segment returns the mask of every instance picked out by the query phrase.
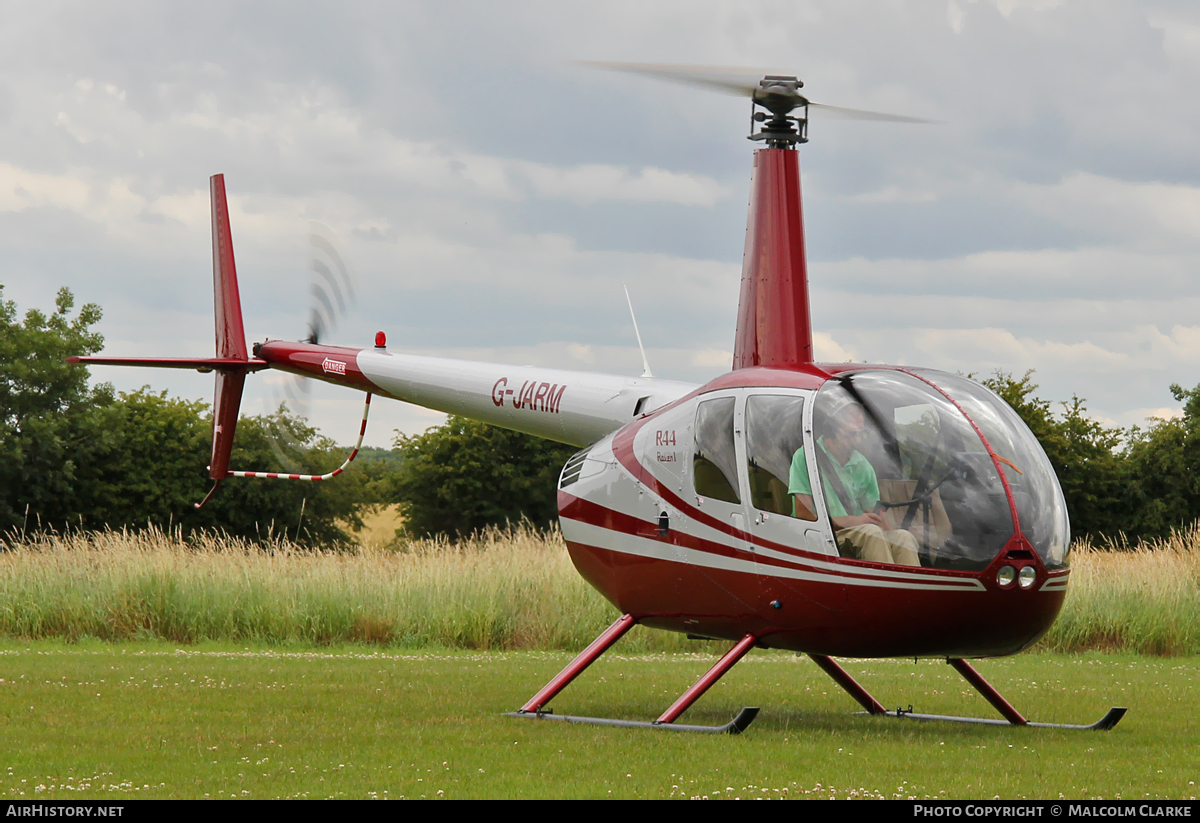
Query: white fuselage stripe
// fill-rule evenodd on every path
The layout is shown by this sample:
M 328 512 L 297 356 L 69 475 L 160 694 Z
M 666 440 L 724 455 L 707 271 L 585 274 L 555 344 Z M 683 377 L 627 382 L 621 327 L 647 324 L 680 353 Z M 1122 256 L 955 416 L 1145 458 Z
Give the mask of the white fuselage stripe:
M 757 563 L 752 557 L 743 558 L 729 557 L 618 531 L 580 521 L 562 518 L 562 526 L 566 540 L 624 554 L 678 562 L 690 565 L 772 577 L 827 583 L 870 587 L 932 591 L 985 591 L 984 586 L 977 579 L 922 579 L 917 575 L 906 575 L 907 579 L 873 579 L 848 573 L 850 569 L 838 569 L 832 574 L 799 568 L 790 568 Z

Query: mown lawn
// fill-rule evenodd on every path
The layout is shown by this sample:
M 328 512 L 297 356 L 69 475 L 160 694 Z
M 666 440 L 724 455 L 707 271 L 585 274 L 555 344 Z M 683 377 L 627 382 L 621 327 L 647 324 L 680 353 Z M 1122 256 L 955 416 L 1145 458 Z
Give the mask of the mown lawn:
M 775 653 L 753 652 L 681 719 L 688 723 L 725 723 L 742 705 L 759 705 L 764 711 L 744 736 L 729 737 L 581 726 L 505 718 L 570 658 L 559 652 L 377 651 L 365 646 L 279 652 L 215 645 L 5 642 L 0 647 L 0 790 L 7 799 L 347 797 L 351 798 L 712 797 L 1190 798 L 1196 796 L 1200 658 L 1033 654 L 979 663 L 977 667 L 1032 720 L 1080 723 L 1097 720 L 1111 704 L 1131 707 L 1127 716 L 1113 732 L 1075 732 L 933 724 L 854 716 L 857 706 L 806 659 Z M 706 668 L 713 658 L 706 654 L 604 658 L 553 703 L 558 712 L 652 719 Z M 989 706 L 941 661 L 847 661 L 843 662 L 884 704 L 937 713 L 995 716 Z

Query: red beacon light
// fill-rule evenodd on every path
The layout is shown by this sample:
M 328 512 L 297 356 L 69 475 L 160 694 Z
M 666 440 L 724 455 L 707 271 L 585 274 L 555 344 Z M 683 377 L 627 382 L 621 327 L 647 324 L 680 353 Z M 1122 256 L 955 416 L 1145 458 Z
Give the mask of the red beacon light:
M 386 348 L 386 334 L 382 331 L 377 331 L 375 338 L 375 347 L 381 349 Z

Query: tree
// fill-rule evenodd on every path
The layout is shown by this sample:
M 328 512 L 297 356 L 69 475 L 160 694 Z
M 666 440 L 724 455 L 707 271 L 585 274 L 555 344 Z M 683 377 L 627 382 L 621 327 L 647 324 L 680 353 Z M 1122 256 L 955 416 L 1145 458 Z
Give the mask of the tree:
M 1087 416 L 1086 402 L 1075 395 L 1071 401 L 1062 403 L 1064 413 L 1057 417 L 1051 410 L 1051 403 L 1034 396 L 1037 386 L 1032 381 L 1032 370 L 1018 380 L 1003 371 L 982 382 L 1002 397 L 1019 415 L 1039 441 L 1058 477 L 1066 502 L 1073 533 L 1079 535 L 1114 535 L 1129 528 L 1128 497 L 1123 456 L 1119 449 L 1126 435 L 1120 428 L 1110 428 Z
M 81 445 L 79 462 L 66 504 L 72 513 L 68 522 L 88 529 L 156 526 L 164 529 L 180 526 L 186 534 L 197 530 L 218 531 L 252 540 L 284 535 L 301 543 L 327 546 L 350 541 L 339 522 L 359 526 L 358 512 L 369 500 L 362 494 L 364 481 L 360 472 L 347 471 L 334 482 L 294 482 L 265 479 L 227 480 L 217 495 L 199 512 L 193 506 L 206 495 L 211 482 L 205 469 L 210 456 L 211 422 L 206 403 L 173 398 L 144 389 L 120 396 L 98 411 L 104 434 Z M 281 412 L 265 417 L 240 418 L 231 459 L 233 467 L 254 470 L 281 470 L 271 442 L 285 432 L 297 465 L 285 469 L 321 475 L 340 464 L 347 453 L 296 417 Z
M 1183 417 L 1176 419 L 1155 421 L 1145 430 L 1133 427 L 1126 455 L 1130 498 L 1129 515 L 1131 523 L 1128 531 L 1135 536 L 1145 538 L 1165 537 L 1173 529 L 1185 528 L 1200 518 L 1200 412 L 1200 386 L 1187 391 L 1176 383 L 1170 387 L 1176 400 L 1184 403 Z
M 101 318 L 101 308 L 89 302 L 73 318 L 74 298 L 65 287 L 57 293 L 55 312 L 48 316 L 34 308 L 26 312 L 23 321 L 18 321 L 15 302 L 3 300 L 0 285 L 0 530 L 20 528 L 24 522 L 27 509 L 56 518 L 65 513 L 59 503 L 70 492 L 78 462 L 78 446 L 91 439 L 104 436 L 95 412 L 112 401 L 112 387 L 105 383 L 89 389 L 86 367 L 65 363 L 67 356 L 92 354 L 101 349 L 104 338 L 90 329 Z
M 394 448 L 404 460 L 393 487 L 405 518 L 405 531 L 423 537 L 432 535 L 465 536 L 489 526 L 504 525 L 526 519 L 537 525 L 549 525 L 557 516 L 556 492 L 558 473 L 575 448 L 452 415 L 445 424 L 413 437 L 398 436 Z
M 330 545 L 349 540 L 340 524 L 361 525 L 357 512 L 379 496 L 361 471 L 347 471 L 334 483 L 306 483 L 266 480 L 226 481 L 219 494 L 200 512 L 193 507 L 208 491 L 206 471 L 211 446 L 211 418 L 206 404 L 143 390 L 115 397 L 108 384 L 88 388 L 86 367 L 65 363 L 66 356 L 96 353 L 104 341 L 90 329 L 101 317 L 100 308 L 88 303 L 72 318 L 73 296 L 63 288 L 51 317 L 31 309 L 19 323 L 13 302 L 0 303 L 0 532 L 38 527 L 93 529 L 154 526 L 222 532 L 255 540 L 284 534 L 303 543 Z M 293 455 L 302 473 L 321 474 L 339 465 L 346 453 L 302 421 L 280 411 L 276 415 L 240 419 L 232 457 L 234 466 L 257 470 L 279 470 L 271 442 L 280 435 L 296 447 Z

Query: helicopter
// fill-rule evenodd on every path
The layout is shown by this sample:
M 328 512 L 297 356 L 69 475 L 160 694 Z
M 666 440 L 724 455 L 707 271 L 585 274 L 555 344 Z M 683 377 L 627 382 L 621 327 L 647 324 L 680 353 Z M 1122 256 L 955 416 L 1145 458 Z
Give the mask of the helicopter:
M 750 97 L 755 150 L 732 370 L 702 386 L 644 375 L 634 377 L 418 356 L 389 350 L 383 331 L 364 349 L 323 344 L 315 332 L 304 342 L 274 340 L 246 345 L 223 174 L 210 178 L 216 354 L 213 358 L 72 357 L 75 363 L 193 369 L 216 373 L 209 491 L 201 507 L 230 476 L 328 481 L 352 460 L 324 476 L 233 470 L 228 467 L 246 375 L 271 368 L 365 392 L 360 446 L 372 396 L 390 398 L 580 447 L 560 472 L 557 495 L 561 531 L 574 566 L 620 612 L 620 617 L 510 717 L 709 733 L 741 733 L 760 711 L 748 706 L 723 725 L 688 725 L 675 721 L 754 647 L 806 654 L 871 715 L 918 720 L 1099 730 L 1113 729 L 1127 709 L 1115 706 L 1094 724 L 1031 723 L 967 661 L 1014 654 L 1029 647 L 1048 630 L 1063 605 L 1070 577 L 1070 531 L 1064 498 L 1051 464 L 1031 431 L 998 395 L 969 378 L 920 367 L 814 362 L 798 151 L 807 140 L 810 109 L 855 119 L 926 122 L 916 118 L 824 105 L 806 98 L 801 79 L 787 74 L 735 75 L 704 68 L 629 64 L 594 64 L 708 87 Z M 549 704 L 636 624 L 734 645 L 654 721 L 638 721 L 556 714 Z M 835 657 L 942 657 L 995 708 L 1002 718 L 966 718 L 888 709 L 836 662 Z

